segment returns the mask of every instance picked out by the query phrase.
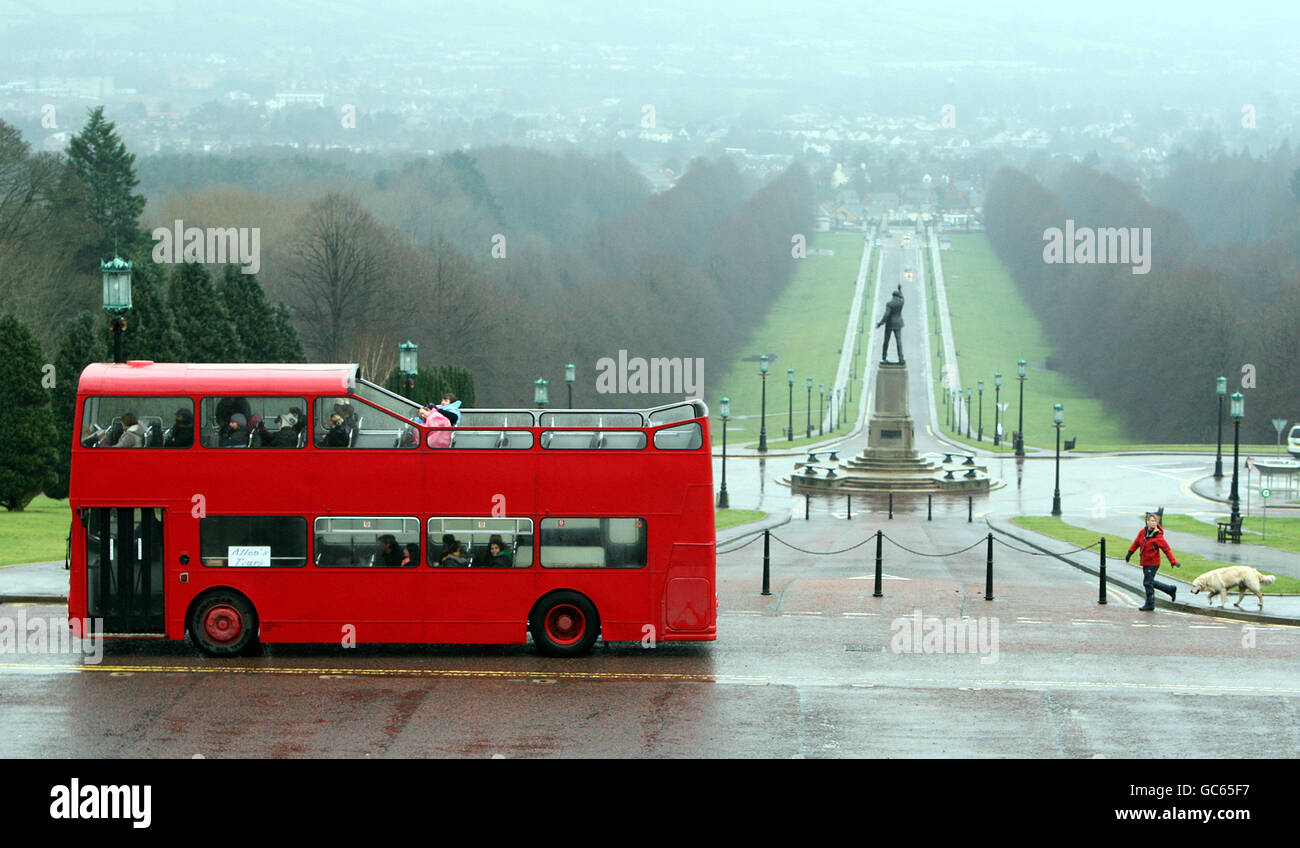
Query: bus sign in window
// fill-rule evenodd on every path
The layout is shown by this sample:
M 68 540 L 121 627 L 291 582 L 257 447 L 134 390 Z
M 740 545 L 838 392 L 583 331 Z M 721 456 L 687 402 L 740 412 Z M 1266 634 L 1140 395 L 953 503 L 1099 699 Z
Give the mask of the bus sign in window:
M 303 567 L 307 558 L 306 519 L 298 516 L 209 516 L 200 519 L 200 549 L 203 565 L 210 567 Z

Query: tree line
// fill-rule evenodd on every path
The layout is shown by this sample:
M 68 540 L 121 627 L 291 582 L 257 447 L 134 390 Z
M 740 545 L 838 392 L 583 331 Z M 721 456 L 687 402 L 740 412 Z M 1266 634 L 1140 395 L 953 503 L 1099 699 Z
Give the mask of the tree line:
M 1134 185 L 1078 164 L 1060 172 L 1053 191 L 1021 171 L 1004 167 L 991 180 L 984 209 L 988 239 L 1047 331 L 1058 354 L 1052 364 L 1106 400 L 1136 440 L 1156 442 L 1214 442 L 1217 424 L 1216 377 L 1228 378 L 1228 392 L 1241 391 L 1247 400 L 1242 439 L 1270 444 L 1276 437 L 1270 418 L 1300 419 L 1300 381 L 1295 366 L 1300 340 L 1300 195 L 1272 226 L 1273 236 L 1227 247 L 1205 247 L 1180 212 L 1150 203 Z M 1134 275 L 1131 264 L 1069 264 L 1045 262 L 1046 230 L 1064 227 L 1068 218 L 1076 228 L 1150 228 L 1150 271 Z

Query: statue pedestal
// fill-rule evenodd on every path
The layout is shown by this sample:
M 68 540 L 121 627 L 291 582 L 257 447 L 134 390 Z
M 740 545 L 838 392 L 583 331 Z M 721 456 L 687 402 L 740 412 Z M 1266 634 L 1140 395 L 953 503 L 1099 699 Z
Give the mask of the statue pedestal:
M 893 363 L 879 363 L 877 369 L 873 410 L 869 423 L 867 454 L 880 459 L 910 459 L 916 457 L 914 423 L 909 413 L 908 392 L 908 373 L 905 365 Z

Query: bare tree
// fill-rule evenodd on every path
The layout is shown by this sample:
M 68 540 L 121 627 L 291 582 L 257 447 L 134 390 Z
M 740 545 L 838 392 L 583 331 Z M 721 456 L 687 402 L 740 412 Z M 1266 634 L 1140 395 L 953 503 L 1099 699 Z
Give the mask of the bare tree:
M 306 339 L 320 357 L 328 361 L 340 361 L 351 347 L 350 341 L 363 332 L 387 305 L 394 249 L 388 235 L 354 197 L 331 193 L 313 204 L 299 222 L 299 234 L 290 247 L 288 275 Z

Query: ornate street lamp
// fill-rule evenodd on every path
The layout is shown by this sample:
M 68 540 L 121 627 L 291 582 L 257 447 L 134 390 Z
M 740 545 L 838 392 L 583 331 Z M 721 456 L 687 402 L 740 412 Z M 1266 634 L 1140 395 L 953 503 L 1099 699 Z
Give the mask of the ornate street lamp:
M 102 307 L 110 316 L 114 337 L 114 363 L 125 363 L 122 347 L 122 335 L 126 328 L 125 313 L 132 308 L 131 277 L 132 263 L 122 259 L 115 254 L 114 259 L 108 262 L 101 262 L 102 290 Z
M 1238 475 L 1239 437 L 1240 422 L 1244 415 L 1244 396 L 1239 392 L 1234 392 L 1230 398 L 1230 413 L 1234 426 L 1234 447 L 1233 470 L 1230 499 L 1231 503 L 1231 513 L 1230 520 L 1235 527 L 1240 520 Z
M 825 388 L 824 384 L 819 384 L 819 437 L 824 435 L 824 420 L 823 405 L 825 394 Z
M 994 445 L 999 447 L 1000 443 L 1000 413 L 1001 409 L 1000 400 L 1000 388 L 1002 381 L 1002 376 L 1001 372 L 995 372 L 994 380 L 995 392 L 995 422 Z
M 1055 482 L 1052 511 L 1053 517 L 1062 515 L 1060 496 L 1060 463 L 1061 430 L 1064 424 L 1063 405 L 1058 403 L 1053 406 L 1053 425 L 1056 430 L 1056 459 Z
M 761 418 L 760 437 L 758 451 L 765 453 L 767 450 L 767 444 L 765 414 L 765 397 L 766 375 L 769 369 L 769 359 L 768 355 L 764 354 L 760 356 L 760 372 L 762 383 L 762 397 L 760 414 Z
M 1227 381 L 1225 377 L 1217 377 L 1216 382 L 1216 392 L 1218 399 L 1218 414 L 1217 427 L 1218 431 L 1216 447 L 1216 459 L 1214 479 L 1222 479 L 1223 475 L 1222 466 L 1222 442 L 1223 402 L 1226 395 Z
M 978 386 L 978 402 L 979 406 L 978 429 L 978 441 L 982 441 L 982 396 L 984 388 L 984 380 L 980 378 L 977 382 Z
M 568 387 L 568 394 L 569 408 L 573 409 L 573 385 L 576 380 L 576 369 L 575 365 L 570 363 L 565 365 L 565 380 Z
M 534 384 L 535 389 L 534 396 L 534 400 L 539 408 L 544 408 L 548 402 L 548 381 L 544 379 L 538 379 Z
M 811 392 L 814 379 L 810 376 L 806 378 L 807 394 L 806 438 L 811 438 Z
M 968 439 L 972 437 L 971 430 L 971 417 L 969 413 L 973 395 L 971 387 L 967 386 L 966 389 L 966 404 L 965 408 L 966 416 L 966 436 Z
M 726 450 L 727 424 L 730 414 L 730 402 L 728 397 L 722 397 L 721 402 L 721 408 L 720 415 L 722 423 L 723 439 L 722 470 L 722 478 L 721 487 L 717 501 L 717 507 L 721 509 L 729 508 L 729 500 L 726 482 L 726 466 L 727 454 Z
M 408 338 L 407 342 L 399 344 L 399 370 L 404 376 L 405 393 L 408 398 L 413 394 L 415 377 L 418 372 L 418 344 L 411 342 Z
M 1024 383 L 1026 379 L 1026 361 L 1022 359 L 1018 361 L 1018 380 L 1020 385 L 1019 396 L 1019 421 L 1018 434 L 1015 447 L 1015 455 L 1020 458 L 1025 456 L 1024 444 L 1023 401 Z

